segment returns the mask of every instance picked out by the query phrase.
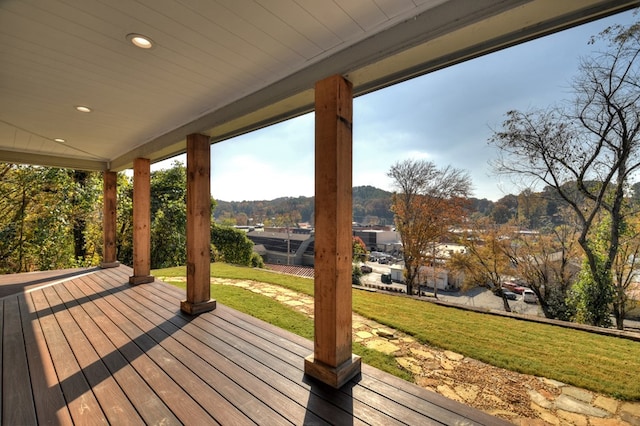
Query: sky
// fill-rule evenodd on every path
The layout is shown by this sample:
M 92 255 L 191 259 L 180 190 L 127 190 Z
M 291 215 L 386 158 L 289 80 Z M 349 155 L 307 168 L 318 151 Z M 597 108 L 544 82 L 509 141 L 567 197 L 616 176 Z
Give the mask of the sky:
M 552 106 L 572 99 L 571 82 L 578 70 L 580 57 L 591 55 L 597 47 L 588 44 L 589 39 L 613 23 L 627 24 L 635 21 L 632 11 L 621 14 L 510 48 L 416 78 L 354 99 L 353 114 L 353 186 L 369 185 L 391 191 L 393 182 L 385 175 L 394 163 L 408 159 L 423 159 L 434 162 L 439 168 L 449 166 L 467 171 L 471 178 L 474 197 L 497 200 L 508 194 L 521 192 L 513 183 L 493 173 L 490 163 L 498 154 L 487 142 L 493 131 L 499 129 L 507 111 L 516 109 L 521 111 Z M 211 191 L 214 199 L 228 201 L 270 200 L 280 197 L 314 196 L 314 117 L 311 113 L 300 117 L 212 145 Z M 167 167 L 172 159 L 156 164 L 154 168 Z M 184 162 L 184 156 L 178 156 L 178 160 Z

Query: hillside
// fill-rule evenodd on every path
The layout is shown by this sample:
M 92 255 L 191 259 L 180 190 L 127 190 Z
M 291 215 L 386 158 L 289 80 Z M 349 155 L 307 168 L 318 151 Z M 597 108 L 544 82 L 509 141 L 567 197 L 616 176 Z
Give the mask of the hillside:
M 241 201 L 230 201 L 218 200 L 214 214 L 216 222 L 227 219 L 233 221 L 239 225 L 247 225 L 253 223 L 264 223 L 279 217 L 288 215 L 294 218 L 298 222 L 313 222 L 314 206 L 314 197 L 283 197 L 271 200 Z M 357 186 L 352 189 L 353 203 L 353 221 L 364 224 L 393 225 L 393 214 L 391 210 L 392 193 L 372 186 Z M 505 221 L 517 213 L 518 196 L 509 195 L 496 202 L 485 199 L 470 198 L 470 212 L 485 216 L 493 215 L 495 211 L 501 221 Z
M 284 215 L 290 215 L 297 218 L 298 222 L 312 222 L 314 210 L 314 197 L 283 197 L 272 200 L 266 200 L 231 202 L 218 199 L 214 215 L 217 222 L 226 218 L 235 218 L 238 224 L 245 224 L 244 221 L 252 218 L 254 223 L 263 223 L 267 220 Z M 392 193 L 370 186 L 353 187 L 353 220 L 364 223 L 393 224 L 393 215 L 390 209 Z

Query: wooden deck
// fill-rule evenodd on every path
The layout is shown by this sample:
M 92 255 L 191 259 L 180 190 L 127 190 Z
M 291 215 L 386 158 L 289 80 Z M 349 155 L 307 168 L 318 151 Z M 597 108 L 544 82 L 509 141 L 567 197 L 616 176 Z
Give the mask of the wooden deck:
M 2 381 L 1 394 L 1 421 L 5 425 L 56 424 L 233 424 L 337 424 L 416 425 L 439 424 L 508 424 L 502 421 L 364 365 L 362 375 L 338 391 L 304 377 L 303 358 L 313 352 L 311 342 L 219 304 L 215 311 L 192 318 L 180 313 L 179 306 L 183 291 L 159 282 L 132 287 L 128 283 L 130 268 L 122 266 L 114 269 L 86 271 L 86 275 L 69 276 L 63 281 L 0 299 Z

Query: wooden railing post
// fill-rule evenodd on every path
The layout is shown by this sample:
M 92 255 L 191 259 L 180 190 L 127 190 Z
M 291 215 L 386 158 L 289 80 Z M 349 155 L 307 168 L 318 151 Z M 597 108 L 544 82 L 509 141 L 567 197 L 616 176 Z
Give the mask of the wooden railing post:
M 334 76 L 316 83 L 315 90 L 315 249 L 314 271 L 315 304 L 314 319 L 315 326 L 314 341 L 314 353 L 305 359 L 305 373 L 334 387 L 340 387 L 349 380 L 360 373 L 361 361 L 359 357 L 352 354 L 352 152 L 352 84 L 340 76 Z
M 117 172 L 105 171 L 103 173 L 103 259 L 101 265 L 102 268 L 107 268 L 116 267 L 120 264 L 117 260 L 116 251 L 116 229 L 117 207 Z
M 154 281 L 154 277 L 150 275 L 150 164 L 150 159 L 136 158 L 134 162 L 133 191 L 133 276 L 129 277 L 129 282 L 135 285 Z
M 210 298 L 210 261 L 211 203 L 210 180 L 210 139 L 207 135 L 195 134 L 187 135 L 187 272 L 187 298 L 181 302 L 181 310 L 192 315 L 210 311 L 216 308 L 216 301 Z

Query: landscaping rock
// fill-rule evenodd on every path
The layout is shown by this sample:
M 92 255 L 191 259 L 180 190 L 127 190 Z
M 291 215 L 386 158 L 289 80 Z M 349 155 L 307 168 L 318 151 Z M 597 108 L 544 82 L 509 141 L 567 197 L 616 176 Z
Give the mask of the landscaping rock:
M 431 352 L 414 348 L 410 348 L 410 350 L 413 355 L 423 359 L 435 359 L 435 357 Z
M 376 339 L 365 342 L 365 346 L 369 348 L 389 355 L 394 353 L 400 350 L 399 347 L 385 340 L 379 339 Z
M 455 361 L 461 361 L 463 358 L 464 360 L 464 355 L 459 354 L 451 351 L 446 350 L 445 349 L 444 354 L 448 359 Z
M 561 419 L 565 421 L 562 423 L 569 424 L 575 426 L 588 426 L 589 422 L 587 417 L 583 415 L 569 412 L 561 410 L 557 410 L 556 415 Z
M 564 394 L 562 394 L 556 399 L 555 404 L 557 408 L 563 410 L 575 413 L 586 415 L 592 417 L 598 417 L 603 418 L 608 416 L 607 412 L 582 401 L 577 400 Z
M 562 393 L 575 399 L 585 402 L 590 403 L 593 398 L 592 394 L 589 391 L 571 386 L 567 386 L 562 388 Z
M 594 399 L 593 404 L 595 406 L 601 408 L 613 414 L 617 412 L 619 406 L 619 402 L 612 398 L 602 396 L 598 396 Z
M 411 357 L 399 357 L 395 359 L 403 368 L 409 371 L 413 374 L 417 375 L 422 373 L 422 369 L 417 360 Z
M 533 402 L 539 406 L 542 407 L 546 409 L 550 409 L 554 407 L 554 406 L 553 402 L 547 399 L 547 398 L 537 391 L 533 390 L 529 390 L 528 393 L 530 397 L 532 402 Z
M 375 332 L 378 336 L 389 339 L 391 339 L 395 337 L 395 333 L 393 331 L 386 329 L 377 329 Z
M 364 340 L 364 339 L 368 339 L 374 336 L 373 335 L 373 334 L 369 332 L 365 331 L 359 331 L 355 333 L 357 337 Z
M 640 403 L 624 403 L 620 409 L 621 414 L 621 418 L 625 421 L 634 426 L 640 426 Z
M 447 385 L 441 385 L 437 387 L 437 389 L 438 393 L 450 399 L 456 400 L 456 401 L 460 402 L 464 402 L 464 401 L 460 396 L 456 394 L 456 392 Z

